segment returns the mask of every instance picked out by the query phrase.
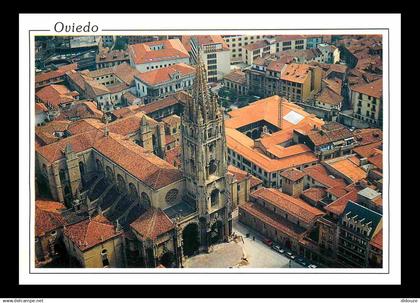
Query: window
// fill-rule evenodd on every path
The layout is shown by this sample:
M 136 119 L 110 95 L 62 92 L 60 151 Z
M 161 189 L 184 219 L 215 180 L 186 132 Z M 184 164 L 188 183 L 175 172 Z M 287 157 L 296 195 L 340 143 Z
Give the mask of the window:
M 101 253 L 101 255 L 103 267 L 108 267 L 110 263 L 109 262 L 108 258 L 107 251 L 106 249 L 103 249 Z
M 168 191 L 165 197 L 166 202 L 169 203 L 174 203 L 176 200 L 178 194 L 178 190 L 176 189 L 172 189 Z

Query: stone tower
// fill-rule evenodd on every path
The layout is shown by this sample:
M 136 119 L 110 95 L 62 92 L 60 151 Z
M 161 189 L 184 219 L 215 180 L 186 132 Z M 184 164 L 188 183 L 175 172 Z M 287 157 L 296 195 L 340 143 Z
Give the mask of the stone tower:
M 227 152 L 223 112 L 217 102 L 217 97 L 209 92 L 207 81 L 207 73 L 200 55 L 196 67 L 196 73 L 192 91 L 192 97 L 187 99 L 182 117 L 181 126 L 182 167 L 186 181 L 186 194 L 190 200 L 194 201 L 198 212 L 200 249 L 201 252 L 206 251 L 214 243 L 227 240 L 231 233 L 232 228 L 230 195 L 226 177 L 227 169 Z
M 140 143 L 142 147 L 149 151 L 153 152 L 152 132 L 150 128 L 149 124 L 147 120 L 146 115 L 143 115 L 142 119 L 141 117 L 140 134 Z

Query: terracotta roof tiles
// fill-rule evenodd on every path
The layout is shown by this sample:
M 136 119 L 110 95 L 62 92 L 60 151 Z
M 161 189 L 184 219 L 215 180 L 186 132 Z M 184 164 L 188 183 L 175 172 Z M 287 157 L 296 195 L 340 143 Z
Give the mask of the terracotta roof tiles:
M 65 227 L 64 231 L 64 235 L 70 240 L 82 251 L 85 251 L 97 245 L 105 242 L 115 237 L 122 235 L 123 231 L 116 231 L 116 229 L 112 223 L 102 215 L 97 215 L 96 217 L 89 219 L 84 220 L 75 224 L 69 225 Z
M 175 228 L 175 225 L 172 221 L 161 209 L 157 209 L 152 207 L 133 222 L 129 225 L 145 240 L 147 239 L 156 240 L 157 237 Z

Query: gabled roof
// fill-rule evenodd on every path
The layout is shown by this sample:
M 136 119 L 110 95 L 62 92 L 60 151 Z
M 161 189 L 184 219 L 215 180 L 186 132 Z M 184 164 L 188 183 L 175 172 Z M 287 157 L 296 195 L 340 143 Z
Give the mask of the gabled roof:
M 295 168 L 291 168 L 293 169 L 290 169 L 283 171 L 280 175 L 285 178 L 292 181 L 296 181 L 303 178 L 306 175 L 303 172 Z
M 163 234 L 169 231 L 175 227 L 175 225 L 169 217 L 160 209 L 154 208 L 152 207 L 133 222 L 129 226 L 134 230 L 145 240 L 149 239 L 156 240 L 158 236 Z
M 60 212 L 66 208 L 62 203 L 56 201 L 44 200 L 35 200 L 35 233 L 37 237 L 42 237 L 47 233 L 62 227 L 66 223 L 63 217 Z
M 37 153 L 43 157 L 50 163 L 64 158 L 64 150 L 69 143 L 75 153 L 78 153 L 90 149 L 100 153 L 123 168 L 129 173 L 140 180 L 153 189 L 158 189 L 183 179 L 182 172 L 165 161 L 142 147 L 127 139 L 120 135 L 111 132 L 106 137 L 103 130 L 99 129 L 80 133 L 60 140 L 51 144 L 37 148 Z
M 347 205 L 347 204 L 350 200 L 355 201 L 357 200 L 357 190 L 351 190 L 346 194 L 337 199 L 328 205 L 324 207 L 325 210 L 330 212 L 336 215 L 341 215 L 344 211 Z
M 376 228 L 381 221 L 382 219 L 382 215 L 362 205 L 356 203 L 352 201 L 349 201 L 346 206 L 343 212 L 343 215 L 347 215 L 349 217 L 357 216 L 356 219 L 358 221 L 364 219 L 363 224 L 367 224 L 371 222 L 370 228 L 371 227 L 374 232 Z
M 356 86 L 352 87 L 352 91 L 358 92 L 363 94 L 377 98 L 381 98 L 383 94 L 383 85 L 382 78 L 373 82 Z
M 195 68 L 184 63 L 179 63 L 166 67 L 149 71 L 144 73 L 140 73 L 135 77 L 142 82 L 150 86 L 154 86 L 168 82 L 172 80 L 175 74 L 179 74 L 182 78 L 190 75 L 194 75 L 195 71 Z
M 340 187 L 345 188 L 346 184 L 344 180 L 340 178 L 332 178 L 326 168 L 321 164 L 316 164 L 318 165 L 311 166 L 304 168 L 304 172 L 309 176 L 319 183 L 323 184 L 324 185 L 328 188 L 333 187 Z
M 313 222 L 317 217 L 324 215 L 324 212 L 316 208 L 311 206 L 302 200 L 295 198 L 283 193 L 276 189 L 263 187 L 251 193 L 251 197 L 258 199 L 261 199 L 275 206 L 289 214 L 295 216 L 304 222 L 309 223 Z
M 93 218 L 84 220 L 75 224 L 69 225 L 64 228 L 64 235 L 78 247 L 81 251 L 85 251 L 91 248 L 107 241 L 115 237 L 122 235 L 123 231 L 117 231 L 113 224 L 105 217 L 102 215 L 98 215 Z
M 36 93 L 36 97 L 40 99 L 44 103 L 56 107 L 63 104 L 75 101 L 74 96 L 76 96 L 79 94 L 76 92 L 71 92 L 66 86 L 62 85 L 53 84 L 42 88 Z
M 179 59 L 184 58 L 189 58 L 189 54 L 179 39 L 172 39 L 170 40 L 162 40 L 150 42 L 139 44 L 134 44 L 129 46 L 129 53 L 132 60 L 135 64 L 142 64 L 163 61 Z M 153 50 L 153 47 L 159 46 L 160 44 L 162 48 L 158 50 Z

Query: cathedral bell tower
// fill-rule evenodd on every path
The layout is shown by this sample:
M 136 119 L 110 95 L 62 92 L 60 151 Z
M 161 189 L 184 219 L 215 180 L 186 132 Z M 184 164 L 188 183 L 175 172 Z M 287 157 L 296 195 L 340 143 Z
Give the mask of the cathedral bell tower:
M 227 241 L 232 229 L 230 195 L 226 177 L 227 169 L 227 152 L 223 112 L 218 104 L 217 97 L 209 92 L 207 80 L 207 72 L 200 55 L 196 67 L 195 79 L 193 84 L 192 95 L 186 102 L 181 122 L 182 169 L 186 180 L 186 190 L 189 200 L 195 201 L 199 219 L 199 229 L 200 251 L 205 253 L 211 245 L 223 241 Z

